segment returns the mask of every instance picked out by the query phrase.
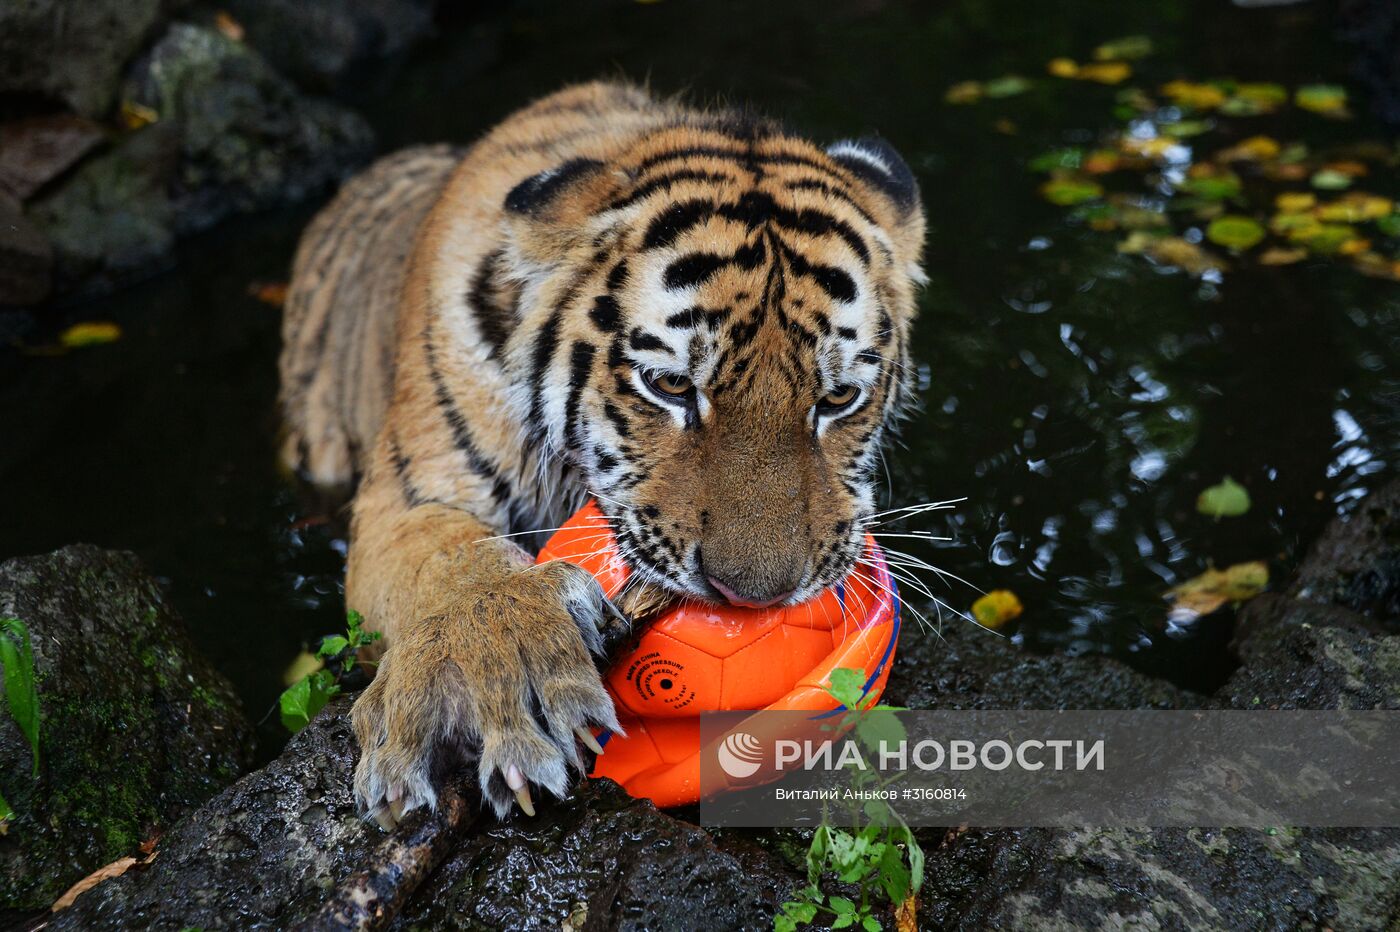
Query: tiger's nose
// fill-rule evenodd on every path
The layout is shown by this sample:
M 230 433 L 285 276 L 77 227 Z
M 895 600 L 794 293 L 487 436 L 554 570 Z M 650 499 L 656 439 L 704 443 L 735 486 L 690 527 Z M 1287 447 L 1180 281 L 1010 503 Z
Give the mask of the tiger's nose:
M 796 588 L 790 588 L 778 594 L 769 596 L 743 595 L 714 575 L 707 575 L 707 581 L 726 601 L 733 605 L 754 608 L 763 608 L 784 602 L 794 594 Z

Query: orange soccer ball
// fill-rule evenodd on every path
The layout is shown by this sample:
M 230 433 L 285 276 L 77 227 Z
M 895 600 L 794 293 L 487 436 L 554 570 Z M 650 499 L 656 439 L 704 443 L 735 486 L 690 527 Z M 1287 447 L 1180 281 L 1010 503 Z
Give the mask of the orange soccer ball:
M 884 688 L 899 634 L 900 606 L 895 583 L 875 542 L 870 538 L 854 579 L 879 581 L 879 586 L 859 582 L 834 587 L 802 605 L 758 608 L 687 603 L 669 610 L 644 629 L 634 647 L 612 665 L 603 680 L 614 701 L 625 736 L 600 733 L 606 752 L 599 756 L 592 775 L 612 778 L 635 796 L 649 798 L 662 807 L 690 804 L 719 787 L 701 787 L 700 713 L 717 711 L 804 710 L 827 714 L 840 706 L 825 690 L 831 671 L 843 667 L 866 671 L 865 694 L 878 696 Z M 600 510 L 591 501 L 555 534 L 537 557 L 539 563 L 561 558 L 590 570 L 610 598 L 621 590 L 629 574 Z

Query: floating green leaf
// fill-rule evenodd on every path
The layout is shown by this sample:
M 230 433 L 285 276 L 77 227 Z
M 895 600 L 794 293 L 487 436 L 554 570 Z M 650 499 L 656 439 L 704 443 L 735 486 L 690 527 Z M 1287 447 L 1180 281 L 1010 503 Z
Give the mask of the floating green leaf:
M 1103 193 L 1103 187 L 1095 182 L 1082 178 L 1070 177 L 1052 178 L 1041 186 L 1041 194 L 1048 201 L 1059 206 L 1072 206 L 1101 197 Z
M 1252 218 L 1235 215 L 1227 215 L 1214 219 L 1207 228 L 1206 236 L 1212 242 L 1233 250 L 1247 250 L 1260 242 L 1267 235 L 1264 227 Z
M 1314 173 L 1311 177 L 1310 182 L 1312 186 L 1321 190 L 1342 190 L 1351 186 L 1352 178 L 1348 175 L 1337 170 L 1324 168 Z
M 1339 85 L 1321 84 L 1299 86 L 1294 97 L 1294 102 L 1299 107 L 1322 115 L 1336 118 L 1348 116 L 1347 103 L 1347 90 Z
M 1029 81 L 1022 77 L 1013 74 L 985 82 L 982 87 L 983 93 L 990 98 L 1004 98 L 1018 95 L 1026 92 L 1031 86 Z
M 39 773 L 40 759 L 39 741 L 40 713 L 34 670 L 34 661 L 30 636 L 26 625 L 17 618 L 1 618 L 0 623 L 0 664 L 5 674 L 5 698 L 9 712 L 31 747 L 33 758 L 33 773 L 37 777 Z
M 1227 476 L 1220 483 L 1201 492 L 1197 500 L 1197 512 L 1216 518 L 1239 516 L 1248 512 L 1251 504 L 1247 489 Z
M 1152 54 L 1153 44 L 1150 37 L 1143 35 L 1130 35 L 1110 40 L 1098 46 L 1094 51 L 1094 58 L 1101 61 L 1114 60 L 1133 60 L 1140 59 Z
M 1233 198 L 1239 195 L 1242 187 L 1239 177 L 1229 172 L 1187 178 L 1180 185 L 1181 190 L 1207 200 L 1223 200 Z
M 1390 237 L 1400 237 L 1400 212 L 1396 212 L 1384 217 L 1379 218 L 1375 221 L 1375 225 L 1382 235 Z
M 1052 150 L 1042 154 L 1030 160 L 1028 166 L 1032 171 L 1043 172 L 1048 172 L 1058 169 L 1077 169 L 1081 166 L 1085 153 L 1084 149 L 1075 147 Z

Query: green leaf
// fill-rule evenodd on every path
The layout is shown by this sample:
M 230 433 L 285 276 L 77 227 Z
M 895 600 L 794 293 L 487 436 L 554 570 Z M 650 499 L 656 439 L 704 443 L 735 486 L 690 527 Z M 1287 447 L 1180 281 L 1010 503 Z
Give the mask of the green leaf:
M 1327 116 L 1347 116 L 1347 90 L 1340 85 L 1320 84 L 1300 86 L 1295 93 L 1294 102 L 1300 108 Z
M 785 913 L 780 913 L 774 916 L 774 932 L 796 932 L 796 923 Z M 784 904 L 785 910 L 786 907 L 795 904 Z
M 1044 153 L 1030 160 L 1028 166 L 1032 171 L 1041 172 L 1048 172 L 1058 169 L 1077 169 L 1081 166 L 1084 155 L 1084 149 L 1075 147 L 1059 149 Z
M 331 698 L 341 691 L 331 671 L 321 670 L 298 681 L 282 693 L 279 699 L 280 716 L 284 726 L 294 733 L 301 731 Z
M 867 915 L 862 920 L 862 927 L 868 932 L 881 932 L 882 926 L 880 922 L 873 916 Z
M 1092 180 L 1076 177 L 1062 177 L 1049 179 L 1040 187 L 1040 193 L 1047 201 L 1058 206 L 1073 206 L 1102 197 L 1104 192 L 1102 186 Z
M 825 689 L 830 695 L 843 705 L 852 709 L 857 708 L 862 697 L 866 677 L 863 669 L 843 668 L 837 668 L 831 672 L 829 686 Z
M 1207 228 L 1206 236 L 1212 242 L 1233 250 L 1246 250 L 1258 244 L 1267 235 L 1264 227 L 1252 218 L 1235 215 L 1227 215 L 1214 219 Z
M 1202 514 L 1217 518 L 1225 516 L 1239 516 L 1248 512 L 1251 505 L 1250 498 L 1246 489 L 1226 475 L 1222 482 L 1201 492 L 1197 500 L 1197 510 Z
M 1223 200 L 1235 197 L 1240 194 L 1241 188 L 1240 178 L 1231 173 L 1184 179 L 1179 188 L 1186 192 L 1208 200 Z
M 39 776 L 40 758 L 39 744 L 40 712 L 34 673 L 34 662 L 30 636 L 26 625 L 17 618 L 2 618 L 0 622 L 0 667 L 4 670 L 6 703 L 10 714 L 31 746 L 33 758 L 33 776 Z
M 1312 186 L 1321 190 L 1342 190 L 1351 186 L 1352 178 L 1343 172 L 1325 168 L 1318 171 L 1311 176 L 1310 182 Z
M 336 657 L 352 643 L 348 638 L 336 635 L 324 638 L 316 654 L 318 658 L 328 659 Z
M 1017 75 L 1012 74 L 986 82 L 983 86 L 984 95 L 990 98 L 1002 98 L 1019 95 L 1027 91 L 1030 87 L 1029 81 Z
M 1098 46 L 1094 51 L 1094 58 L 1101 61 L 1108 60 L 1118 60 L 1123 61 L 1141 59 L 1151 54 L 1153 50 L 1153 43 L 1150 37 L 1143 35 L 1130 35 L 1110 40 Z
M 838 914 L 831 924 L 831 929 L 837 929 L 846 928 L 852 926 L 856 920 L 856 916 L 854 912 Z
M 1397 212 L 1377 219 L 1374 223 L 1381 234 L 1388 237 L 1400 237 L 1400 212 Z
M 869 710 L 860 715 L 856 725 L 856 737 L 869 751 L 878 751 L 882 743 L 893 747 L 906 739 L 906 730 L 897 715 L 893 712 Z
M 853 913 L 856 909 L 856 904 L 848 898 L 833 895 L 827 898 L 829 906 L 838 914 Z

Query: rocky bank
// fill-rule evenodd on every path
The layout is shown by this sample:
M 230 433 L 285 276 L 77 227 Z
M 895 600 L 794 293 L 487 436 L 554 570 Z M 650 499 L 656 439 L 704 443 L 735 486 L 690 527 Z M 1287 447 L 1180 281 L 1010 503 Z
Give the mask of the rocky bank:
M 920 834 L 929 859 L 920 912 L 921 928 L 1385 929 L 1400 921 L 1400 831 L 1281 829 L 1275 832 L 1232 829 L 1086 830 L 927 830 Z M 907 637 L 890 688 L 891 700 L 935 708 L 1400 708 L 1400 624 L 1393 610 L 1400 587 L 1400 486 L 1393 486 L 1329 529 L 1287 591 L 1253 602 L 1239 616 L 1241 668 L 1215 696 L 1192 695 L 1101 658 L 1032 657 L 978 631 L 953 629 L 946 640 Z M 476 823 L 395 920 L 396 928 L 764 928 L 778 905 L 801 880 L 803 838 L 790 832 L 712 834 L 597 781 L 581 787 L 570 799 L 545 805 L 536 819 Z M 349 790 L 355 751 L 343 699 L 331 704 L 269 767 L 246 776 L 179 822 L 160 841 L 155 862 L 96 887 L 50 923 L 55 928 L 286 928 L 311 916 L 329 892 L 365 863 L 383 835 L 356 816 Z

